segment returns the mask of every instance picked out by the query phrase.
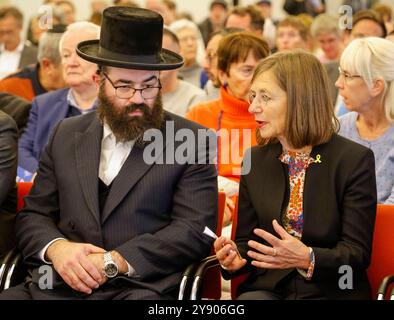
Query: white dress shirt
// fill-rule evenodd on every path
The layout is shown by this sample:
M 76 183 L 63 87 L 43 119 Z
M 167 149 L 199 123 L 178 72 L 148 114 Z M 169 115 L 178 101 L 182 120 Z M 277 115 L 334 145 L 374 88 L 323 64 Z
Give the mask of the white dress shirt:
M 135 141 L 129 141 L 124 143 L 116 142 L 116 138 L 112 131 L 107 124 L 104 124 L 103 129 L 103 136 L 101 144 L 101 151 L 99 167 L 99 177 L 108 187 L 116 177 L 120 171 L 124 163 L 128 157 L 134 145 Z M 56 241 L 65 238 L 58 238 L 53 240 L 44 247 L 39 253 L 39 257 L 43 262 L 47 264 L 51 264 L 50 262 L 45 260 L 45 254 L 49 246 Z M 133 267 L 126 261 L 128 268 L 127 276 L 131 277 L 135 275 L 135 271 Z
M 99 169 L 99 177 L 107 186 L 110 185 L 115 178 L 118 174 L 129 155 L 134 145 L 135 141 L 131 141 L 123 143 L 117 142 L 116 138 L 109 127 L 104 123 L 103 135 L 101 147 L 101 153 Z
M 21 57 L 22 52 L 24 47 L 24 43 L 21 41 L 17 48 L 13 51 L 9 51 L 5 49 L 4 44 L 0 44 L 0 79 L 1 79 L 18 70 L 19 64 Z

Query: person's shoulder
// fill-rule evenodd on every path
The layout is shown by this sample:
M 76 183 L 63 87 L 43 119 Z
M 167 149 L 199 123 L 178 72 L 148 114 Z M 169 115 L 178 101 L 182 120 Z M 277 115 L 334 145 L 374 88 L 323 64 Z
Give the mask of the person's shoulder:
M 352 128 L 354 128 L 356 120 L 357 120 L 357 113 L 355 112 L 349 112 L 343 115 L 338 118 L 340 126 L 339 134 L 343 135 L 344 136 L 349 136 L 351 131 L 352 131 Z
M 204 129 L 204 130 L 208 129 L 204 126 L 198 123 L 188 119 L 175 114 L 168 111 L 165 111 L 165 117 L 166 125 L 168 125 L 168 122 L 173 122 L 175 131 L 182 129 L 189 129 L 193 131 L 197 131 L 200 129 Z
M 372 150 L 366 147 L 343 136 L 342 135 L 334 134 L 331 139 L 326 145 L 327 148 L 330 148 L 333 153 L 335 158 L 339 160 L 356 161 L 360 158 L 366 157 L 366 154 L 373 154 Z
M 190 83 L 183 80 L 179 80 L 179 82 L 181 90 L 187 91 L 188 92 L 192 94 L 199 95 L 204 95 L 205 93 L 201 88 L 197 87 L 194 85 Z
M 25 80 L 31 81 L 32 75 L 36 74 L 36 65 L 28 65 L 17 71 L 7 76 L 6 78 L 2 79 L 2 82 L 7 83 L 12 83 L 19 82 Z
M 64 89 L 60 89 L 52 91 L 39 95 L 38 95 L 33 99 L 33 103 L 35 103 L 39 105 L 45 105 L 51 103 L 51 104 L 60 100 L 58 99 L 66 98 L 68 93 L 69 88 L 62 88 Z
M 17 126 L 16 123 L 13 118 L 6 113 L 0 110 L 0 129 L 1 131 L 10 129 L 14 129 L 17 130 Z
M 216 99 L 218 100 L 214 100 L 200 103 L 192 107 L 188 113 L 187 116 L 188 119 L 193 120 L 199 122 L 198 119 L 203 119 L 208 120 L 215 116 L 217 117 L 219 115 L 220 111 L 220 100 Z
M 343 123 L 347 123 L 354 122 L 357 118 L 357 113 L 352 111 L 350 112 L 348 112 L 339 117 L 338 119 L 341 125 Z

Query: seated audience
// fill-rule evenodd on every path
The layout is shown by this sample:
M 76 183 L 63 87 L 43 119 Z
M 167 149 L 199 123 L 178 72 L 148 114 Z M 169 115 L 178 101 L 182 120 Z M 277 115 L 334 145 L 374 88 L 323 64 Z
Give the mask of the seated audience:
M 23 25 L 23 16 L 20 10 L 15 7 L 7 6 L 0 8 L 0 79 L 30 64 L 35 64 L 37 61 L 37 48 L 29 42 L 22 42 L 21 33 Z
M 393 9 L 391 6 L 380 3 L 378 3 L 372 6 L 372 10 L 376 11 L 381 17 L 381 18 L 384 22 L 386 29 L 387 33 L 391 33 L 394 29 L 393 20 Z
M 0 110 L 12 117 L 16 123 L 18 128 L 19 134 L 20 135 L 27 124 L 31 107 L 31 102 L 22 98 L 6 93 L 0 92 Z
M 322 65 L 314 55 L 301 50 L 295 50 L 276 54 L 263 60 L 257 67 L 253 76 L 249 110 L 254 116 L 259 128 L 257 133 L 259 146 L 254 147 L 242 163 L 251 167 L 250 171 L 241 176 L 239 196 L 238 223 L 234 242 L 220 236 L 214 243 L 216 255 L 222 267 L 222 274 L 227 279 L 236 274 L 249 273 L 246 280 L 238 287 L 238 299 L 286 300 L 299 299 L 323 300 L 328 299 L 370 299 L 370 288 L 366 270 L 370 262 L 376 207 L 376 192 L 374 158 L 371 150 L 336 134 L 338 125 L 329 96 L 326 74 Z M 352 284 L 341 282 L 343 266 L 347 266 L 352 278 Z
M 375 155 L 378 203 L 394 204 L 394 82 L 394 43 L 385 39 L 372 37 L 354 40 L 345 50 L 340 60 L 340 75 L 336 83 L 337 87 L 346 107 L 350 112 L 340 117 L 340 134 L 371 149 Z
M 204 44 L 199 30 L 195 23 L 185 19 L 177 20 L 177 21 L 170 25 L 170 30 L 176 34 L 179 40 L 180 44 L 180 52 L 185 62 L 183 67 L 179 71 L 179 75 L 183 80 L 188 82 L 197 87 L 201 88 L 200 77 L 203 70 L 200 64 L 204 53 Z
M 0 111 L 0 258 L 9 250 L 15 246 L 14 223 L 16 212 L 17 195 L 15 182 L 17 165 L 17 139 L 18 141 L 17 127 L 13 119 L 2 111 Z
M 229 197 L 236 195 L 238 191 L 238 187 L 227 190 L 223 187 L 227 185 L 228 179 L 239 182 L 241 162 L 245 150 L 256 143 L 254 132 L 258 126 L 253 117 L 248 111 L 249 104 L 247 100 L 253 73 L 260 59 L 267 57 L 270 51 L 268 45 L 264 40 L 249 32 L 240 32 L 227 35 L 221 41 L 217 52 L 218 60 L 218 76 L 221 86 L 219 99 L 197 105 L 187 114 L 187 118 L 216 131 L 218 136 L 218 153 L 217 168 L 219 176 L 219 188 L 226 192 Z M 227 211 L 225 219 L 225 225 L 231 220 L 230 211 Z M 231 182 L 230 186 L 235 185 Z
M 310 37 L 309 30 L 303 22 L 297 17 L 289 16 L 283 20 L 278 24 L 276 37 L 276 47 L 279 52 L 286 50 L 290 50 L 300 48 L 305 50 L 309 50 L 310 46 Z
M 385 38 L 387 34 L 386 28 L 382 19 L 374 10 L 361 10 L 352 17 L 352 24 L 348 26 L 344 33 L 344 42 L 346 46 L 355 39 L 366 37 L 380 37 Z M 331 93 L 336 96 L 335 109 L 336 116 L 339 116 L 349 112 L 344 105 L 342 100 L 338 94 L 338 89 L 335 85 L 336 81 L 339 77 L 339 73 L 338 69 L 339 65 L 338 61 L 325 64 L 326 69 L 330 80 L 329 84 Z
M 244 30 L 244 31 L 248 31 L 253 33 L 262 38 L 264 29 L 264 19 L 259 11 L 254 7 L 254 6 L 250 5 L 245 7 L 239 6 L 234 7 L 229 13 L 225 25 L 226 28 L 240 28 Z
M 324 12 L 325 10 L 325 0 L 285 0 L 283 5 L 283 9 L 290 15 L 292 15 L 296 16 L 302 14 L 307 14 L 313 16 L 315 16 Z
M 18 96 L 27 100 L 32 101 L 34 97 L 44 93 L 65 87 L 65 83 L 63 77 L 63 71 L 59 49 L 59 42 L 63 32 L 65 31 L 65 25 L 58 25 L 53 28 L 41 34 L 38 49 L 37 59 L 39 63 L 25 67 L 20 71 L 0 80 L 0 91 L 9 93 Z
M 84 114 L 95 109 L 98 90 L 97 84 L 95 80 L 97 68 L 95 64 L 85 61 L 77 56 L 75 49 L 78 43 L 84 40 L 93 40 L 99 37 L 100 28 L 95 24 L 88 22 L 77 22 L 68 26 L 67 30 L 62 36 L 60 43 L 60 49 L 64 80 L 69 88 L 61 89 L 41 95 L 35 98 L 33 102 L 26 131 L 23 133 L 19 142 L 19 148 L 18 163 L 21 168 L 31 173 L 35 173 L 37 169 L 39 160 L 41 153 L 49 138 L 51 131 L 60 120 L 69 117 Z
M 162 89 L 162 97 L 164 109 L 181 116 L 184 116 L 191 106 L 193 106 L 202 101 L 205 101 L 205 95 L 203 90 L 183 80 L 178 78 L 178 72 L 175 68 L 175 70 L 162 71 L 160 74 L 160 78 Z M 180 54 L 180 45 L 177 36 L 167 28 L 164 28 L 163 33 L 163 40 L 162 47 L 176 53 Z
M 326 63 L 334 61 L 339 61 L 342 52 L 344 48 L 343 37 L 342 31 L 339 26 L 339 19 L 334 16 L 326 14 L 321 14 L 315 18 L 312 24 L 311 29 L 311 34 L 317 45 L 320 50 L 321 51 L 316 53 L 318 58 L 322 63 Z
M 212 33 L 207 45 L 204 59 L 202 64 L 205 73 L 208 79 L 204 87 L 205 92 L 206 96 L 206 101 L 215 100 L 220 97 L 220 81 L 218 78 L 218 71 L 217 67 L 218 59 L 217 52 L 221 39 L 225 36 L 231 33 L 240 32 L 244 30 L 237 28 L 225 28 L 215 33 Z
M 214 0 L 210 2 L 209 12 L 209 16 L 201 22 L 198 26 L 204 41 L 205 46 L 207 46 L 209 38 L 210 38 L 212 33 L 217 32 L 223 28 L 227 16 L 228 8 L 228 3 L 224 0 Z
M 258 0 L 255 4 L 256 9 L 258 10 L 264 19 L 264 24 L 263 39 L 266 40 L 270 47 L 271 50 L 275 47 L 276 31 L 276 26 L 277 22 L 273 20 L 272 14 L 273 10 L 272 5 L 272 1 L 270 0 Z

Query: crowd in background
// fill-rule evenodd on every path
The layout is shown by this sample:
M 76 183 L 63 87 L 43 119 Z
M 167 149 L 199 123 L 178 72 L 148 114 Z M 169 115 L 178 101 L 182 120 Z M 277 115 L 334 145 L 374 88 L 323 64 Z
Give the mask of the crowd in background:
M 272 18 L 272 4 L 270 0 L 257 1 L 253 5 L 233 7 L 225 0 L 211 0 L 206 19 L 196 22 L 188 12 L 178 12 L 176 3 L 170 0 L 145 0 L 145 7 L 161 14 L 164 20 L 163 47 L 183 56 L 184 64 L 181 69 L 160 72 L 161 92 L 164 109 L 219 132 L 223 129 L 249 130 L 256 131 L 259 125 L 255 120 L 255 114 L 249 110 L 253 75 L 259 62 L 276 52 L 287 52 L 297 49 L 312 53 L 324 67 L 328 82 L 330 104 L 340 123 L 339 134 L 371 149 L 375 155 L 378 203 L 394 204 L 394 69 L 394 37 L 393 8 L 375 1 L 343 1 L 343 5 L 350 5 L 354 10 L 350 17 L 325 14 L 325 0 L 285 1 L 283 8 L 289 15 L 279 22 Z M 23 17 L 18 7 L 0 7 L 0 116 L 5 112 L 14 118 L 19 130 L 18 158 L 9 168 L 9 174 L 17 176 L 18 181 L 33 181 L 40 157 L 53 128 L 62 119 L 87 113 L 96 109 L 98 93 L 97 66 L 80 58 L 74 51 L 80 41 L 99 39 L 103 11 L 108 5 L 106 1 L 91 0 L 92 13 L 89 21 L 76 21 L 76 9 L 71 1 L 63 0 L 43 1 L 52 8 L 53 27 L 45 29 L 45 16 L 37 15 L 30 19 L 27 35 L 22 35 Z M 231 223 L 240 180 L 240 162 L 221 163 L 218 159 L 219 188 L 227 193 L 224 226 Z M 253 134 L 246 145 L 242 133 L 235 138 L 231 137 L 227 143 L 219 143 L 219 152 L 230 154 L 233 148 L 243 151 L 260 143 Z M 14 185 L 8 182 L 8 188 L 1 188 L 0 211 L 6 206 L 7 193 L 13 192 Z M 117 6 L 140 7 L 135 1 L 112 1 Z M 364 57 L 357 56 L 357 47 L 373 48 Z M 353 41 L 363 38 L 373 39 L 364 43 Z M 371 66 L 361 65 L 370 58 Z

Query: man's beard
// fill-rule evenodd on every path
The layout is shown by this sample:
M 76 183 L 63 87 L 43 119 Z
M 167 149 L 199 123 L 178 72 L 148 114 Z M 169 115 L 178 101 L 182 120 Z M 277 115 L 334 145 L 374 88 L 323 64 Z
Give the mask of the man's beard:
M 143 103 L 139 104 L 130 104 L 120 108 L 115 106 L 106 95 L 103 88 L 100 86 L 98 104 L 98 113 L 100 120 L 108 125 L 115 136 L 118 142 L 125 142 L 135 140 L 135 145 L 144 146 L 143 136 L 144 132 L 150 129 L 160 129 L 163 123 L 164 115 L 162 104 L 161 93 L 155 99 L 152 109 L 149 108 L 147 104 Z M 142 116 L 134 116 L 130 117 L 128 113 L 139 110 L 142 112 Z

